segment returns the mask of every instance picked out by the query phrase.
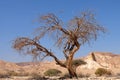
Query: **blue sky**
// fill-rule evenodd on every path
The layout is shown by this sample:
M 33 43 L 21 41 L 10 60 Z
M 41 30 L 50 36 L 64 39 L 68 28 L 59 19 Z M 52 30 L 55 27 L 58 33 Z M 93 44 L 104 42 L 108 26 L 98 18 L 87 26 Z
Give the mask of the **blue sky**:
M 13 40 L 18 37 L 23 36 L 32 37 L 35 29 L 41 25 L 36 22 L 36 21 L 41 14 L 49 13 L 51 12 L 56 14 L 64 21 L 66 21 L 70 19 L 74 16 L 79 14 L 82 11 L 89 10 L 94 11 L 95 15 L 96 18 L 99 23 L 109 30 L 108 31 L 105 35 L 100 36 L 97 41 L 93 42 L 92 42 L 90 46 L 86 44 L 82 46 L 75 56 L 76 57 L 81 57 L 86 55 L 90 52 L 94 51 L 107 52 L 112 52 L 118 54 L 120 53 L 120 29 L 120 0 L 0 0 L 0 60 L 3 60 L 13 62 L 17 62 L 30 61 L 32 60 L 30 56 L 24 56 L 17 53 L 12 47 Z M 42 42 L 45 47 L 49 46 L 49 48 L 52 48 L 54 46 L 50 46 L 47 39 L 44 39 Z M 59 54 L 55 54 L 58 55 L 61 59 L 63 55 Z M 53 48 L 57 50 L 55 52 L 58 51 L 60 50 L 55 48 Z

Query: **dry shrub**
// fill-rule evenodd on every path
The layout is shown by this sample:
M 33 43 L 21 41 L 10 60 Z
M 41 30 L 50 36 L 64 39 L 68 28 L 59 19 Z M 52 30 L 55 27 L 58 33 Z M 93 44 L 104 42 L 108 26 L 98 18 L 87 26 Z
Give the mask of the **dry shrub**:
M 108 70 L 103 68 L 98 68 L 95 72 L 95 73 L 97 76 L 108 75 L 112 75 L 111 71 Z
M 90 74 L 86 73 L 88 74 L 84 74 L 80 73 L 78 75 L 79 78 L 83 78 L 90 77 Z
M 86 62 L 80 59 L 76 59 L 78 60 L 73 60 L 72 63 L 72 65 L 77 66 L 81 65 L 85 65 L 86 63 Z
M 28 80 L 47 80 L 49 78 L 46 78 L 36 73 L 33 73 L 31 74 L 32 78 Z
M 62 72 L 60 70 L 54 69 L 50 69 L 45 72 L 44 73 L 45 76 L 59 76 Z
M 6 73 L 10 76 L 29 76 L 29 73 L 25 72 L 17 72 L 13 71 L 9 71 Z

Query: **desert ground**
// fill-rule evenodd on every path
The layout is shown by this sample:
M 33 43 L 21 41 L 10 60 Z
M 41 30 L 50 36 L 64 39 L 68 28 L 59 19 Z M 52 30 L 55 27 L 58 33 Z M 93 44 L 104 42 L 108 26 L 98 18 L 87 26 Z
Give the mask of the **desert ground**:
M 67 74 L 68 74 L 67 69 L 63 68 L 58 65 L 56 65 L 55 61 L 48 62 L 50 61 L 39 62 L 33 63 L 35 62 L 26 62 L 16 63 L 8 62 L 0 60 L 0 80 L 120 80 L 120 55 L 115 54 L 106 52 L 91 52 L 91 54 L 90 52 L 87 56 L 78 58 L 83 60 L 88 64 L 78 66 L 76 70 L 76 71 L 78 75 L 78 79 L 74 78 L 75 79 L 71 79 L 67 77 L 62 77 Z M 44 76 L 44 73 L 48 70 L 50 69 L 56 69 L 61 71 L 62 73 L 60 75 L 56 76 Z M 111 73 L 111 75 L 107 75 L 97 76 L 95 73 L 95 71 L 99 68 L 103 68 L 110 71 Z M 93 59 L 93 55 L 94 53 L 94 57 Z

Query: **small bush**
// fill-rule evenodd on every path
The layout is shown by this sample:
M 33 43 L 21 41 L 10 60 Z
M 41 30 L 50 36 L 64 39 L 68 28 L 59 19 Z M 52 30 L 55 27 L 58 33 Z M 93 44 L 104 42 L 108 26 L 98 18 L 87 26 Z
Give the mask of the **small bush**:
M 77 66 L 86 64 L 86 62 L 80 59 L 78 60 L 74 60 L 72 61 L 72 65 Z
M 57 76 L 62 73 L 60 70 L 54 69 L 50 69 L 45 72 L 44 73 L 45 76 Z
M 29 73 L 25 72 L 17 72 L 13 71 L 9 71 L 6 73 L 10 76 L 29 76 Z
M 79 75 L 78 73 L 78 77 L 82 78 L 87 77 L 85 78 L 90 77 L 90 74 L 84 74 L 80 73 Z
M 28 80 L 44 80 L 48 79 L 36 73 L 33 73 L 31 74 L 32 78 Z
M 98 68 L 95 72 L 96 75 L 98 76 L 107 75 L 111 75 L 111 71 L 109 71 L 106 69 L 102 68 Z
M 80 59 L 77 59 L 72 61 L 72 65 L 77 67 L 77 66 L 81 65 L 85 65 L 86 63 L 86 62 Z M 66 65 L 67 62 L 63 63 Z

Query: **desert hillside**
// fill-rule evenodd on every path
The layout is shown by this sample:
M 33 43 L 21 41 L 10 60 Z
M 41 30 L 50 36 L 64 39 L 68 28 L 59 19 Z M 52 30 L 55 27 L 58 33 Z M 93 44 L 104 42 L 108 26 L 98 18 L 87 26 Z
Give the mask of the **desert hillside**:
M 21 67 L 14 63 L 10 62 L 6 62 L 2 60 L 0 60 L 0 73 L 6 73 L 8 71 L 18 71 Z
M 87 68 L 92 69 L 94 68 L 95 69 L 99 67 L 101 67 L 109 69 L 113 68 L 116 69 L 120 68 L 120 55 L 106 52 L 93 52 L 89 53 L 89 55 L 85 57 L 84 56 L 84 60 L 88 63 L 86 65 L 82 65 Z
M 88 63 L 86 65 L 82 65 L 77 68 L 77 73 L 81 72 L 88 73 L 94 73 L 94 69 L 95 71 L 96 69 L 101 67 L 104 68 L 112 70 L 112 72 L 117 73 L 119 73 L 118 69 L 119 70 L 120 68 L 120 55 L 106 52 L 92 52 L 90 53 L 86 56 L 82 58 L 79 59 L 83 59 L 83 60 Z M 53 61 L 51 62 L 47 61 L 49 62 L 32 63 L 33 62 L 15 63 L 7 62 L 0 60 L 0 69 L 1 73 L 3 70 L 3 72 L 8 71 L 13 71 L 18 72 L 23 71 L 29 73 L 36 73 L 36 72 L 40 74 L 42 74 L 47 70 L 52 68 L 60 70 L 64 73 L 68 72 L 67 71 L 66 69 L 59 66 L 60 65 L 55 65 L 57 64 Z

